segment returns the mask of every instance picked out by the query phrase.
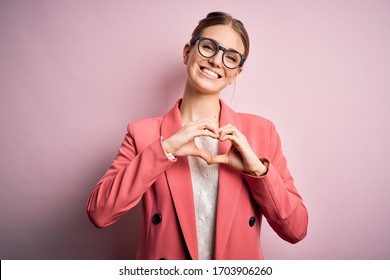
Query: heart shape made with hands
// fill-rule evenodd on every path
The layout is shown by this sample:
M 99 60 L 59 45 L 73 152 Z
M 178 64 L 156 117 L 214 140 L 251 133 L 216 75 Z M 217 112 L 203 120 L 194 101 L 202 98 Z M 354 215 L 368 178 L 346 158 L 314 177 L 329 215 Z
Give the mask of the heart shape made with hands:
M 194 145 L 196 148 L 198 155 L 209 164 L 217 164 L 219 163 L 226 164 L 232 167 L 257 176 L 266 173 L 268 169 L 267 164 L 263 164 L 254 152 L 248 142 L 246 137 L 236 128 L 231 125 L 219 132 L 219 137 L 215 138 L 210 136 L 205 136 L 197 137 L 194 141 Z M 218 155 L 218 145 L 214 146 L 214 139 L 216 139 L 225 146 L 221 149 L 227 152 Z M 197 141 L 197 139 L 204 139 L 204 141 Z M 213 152 L 213 148 L 217 148 Z M 199 142 L 201 145 L 197 145 Z
M 211 121 L 205 119 L 184 124 L 183 128 L 163 142 L 164 150 L 168 152 L 174 151 L 174 156 L 178 157 L 187 156 L 197 156 L 203 159 L 209 164 L 213 164 L 222 163 L 251 174 L 265 173 L 267 169 L 256 155 L 249 144 L 246 137 L 235 126 L 228 124 L 219 128 Z M 210 147 L 198 147 L 195 142 L 195 138 L 203 137 L 205 139 L 216 139 L 224 144 L 222 150 L 227 152 L 218 155 L 217 151 L 211 153 L 208 151 Z M 230 145 L 224 143 L 229 143 Z
M 205 161 L 210 165 L 219 163 L 228 164 L 241 169 L 243 160 L 241 155 L 234 145 L 231 140 L 222 140 L 221 138 L 215 138 L 208 136 L 201 136 L 194 139 L 194 148 L 193 155 L 201 158 Z M 229 142 L 224 150 L 228 152 L 221 154 L 218 153 L 219 149 L 219 143 L 225 142 L 225 141 Z
M 229 150 L 232 144 L 231 143 L 227 143 L 221 144 L 223 143 L 219 137 L 218 138 L 209 136 L 196 136 L 193 141 L 195 146 L 194 149 L 196 154 L 194 155 L 200 157 L 208 163 L 209 163 L 212 158 L 213 157 L 220 156 L 219 152 L 221 151 L 220 144 L 224 145 L 225 146 L 221 149 L 225 151 Z

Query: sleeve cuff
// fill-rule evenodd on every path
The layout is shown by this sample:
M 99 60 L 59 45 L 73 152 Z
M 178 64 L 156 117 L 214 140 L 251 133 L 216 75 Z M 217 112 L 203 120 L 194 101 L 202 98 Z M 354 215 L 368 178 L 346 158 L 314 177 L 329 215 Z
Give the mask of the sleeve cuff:
M 166 155 L 169 160 L 175 160 L 176 158 L 172 153 L 168 153 L 164 150 L 165 155 Z
M 162 141 L 164 141 L 164 138 L 161 136 L 160 140 L 161 146 L 167 158 L 172 161 L 176 161 L 176 157 L 171 153 L 166 152 L 165 150 L 162 146 Z

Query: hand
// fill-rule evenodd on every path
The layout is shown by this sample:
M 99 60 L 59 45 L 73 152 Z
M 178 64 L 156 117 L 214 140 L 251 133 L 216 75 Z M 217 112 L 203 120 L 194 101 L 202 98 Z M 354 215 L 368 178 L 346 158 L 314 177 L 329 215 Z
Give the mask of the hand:
M 187 156 L 196 156 L 200 157 L 209 163 L 211 159 L 211 155 L 204 150 L 198 148 L 194 141 L 195 137 L 204 136 L 208 136 L 216 139 L 219 137 L 217 124 L 209 119 L 201 119 L 201 120 L 190 122 L 184 125 L 183 128 L 173 135 L 162 142 L 163 147 L 165 151 L 172 154 L 176 157 Z
M 227 164 L 235 168 L 252 175 L 256 176 L 260 176 L 265 174 L 269 168 L 261 162 L 253 151 L 248 142 L 244 134 L 241 133 L 237 128 L 230 124 L 225 126 L 218 129 L 219 139 L 221 141 L 231 140 L 232 144 L 231 147 L 227 153 L 223 155 L 212 156 L 210 161 L 207 163 L 211 164 L 218 163 L 222 163 Z

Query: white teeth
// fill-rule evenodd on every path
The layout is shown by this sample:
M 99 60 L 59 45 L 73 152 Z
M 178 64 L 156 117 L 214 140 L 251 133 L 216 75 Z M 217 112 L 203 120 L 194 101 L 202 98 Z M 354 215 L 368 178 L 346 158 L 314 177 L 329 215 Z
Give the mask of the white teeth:
M 218 74 L 206 68 L 203 68 L 203 72 L 204 72 L 209 75 L 213 77 L 218 78 L 219 76 Z

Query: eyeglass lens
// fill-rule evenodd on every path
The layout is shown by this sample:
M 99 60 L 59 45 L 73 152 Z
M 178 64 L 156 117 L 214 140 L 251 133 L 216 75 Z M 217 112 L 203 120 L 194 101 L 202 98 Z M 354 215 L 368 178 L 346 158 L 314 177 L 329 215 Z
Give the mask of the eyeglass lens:
M 214 41 L 208 39 L 204 39 L 199 41 L 199 44 L 198 49 L 201 55 L 207 58 L 210 58 L 217 54 L 219 50 L 218 47 Z M 228 68 L 233 69 L 238 67 L 241 61 L 241 58 L 239 53 L 238 52 L 226 50 L 223 54 L 223 64 Z

